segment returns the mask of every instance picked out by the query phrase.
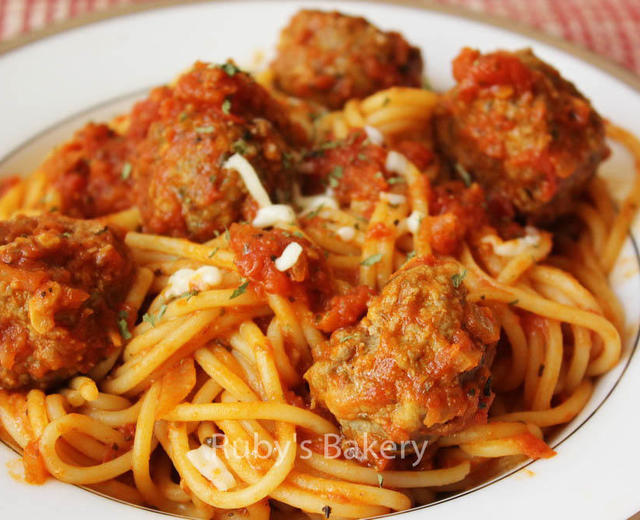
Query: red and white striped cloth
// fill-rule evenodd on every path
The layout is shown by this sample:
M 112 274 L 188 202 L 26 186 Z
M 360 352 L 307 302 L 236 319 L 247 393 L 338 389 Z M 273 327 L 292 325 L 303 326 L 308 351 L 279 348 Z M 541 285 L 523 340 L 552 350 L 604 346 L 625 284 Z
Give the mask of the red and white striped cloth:
M 595 52 L 605 56 L 640 74 L 640 0 L 436 0 L 443 4 L 451 4 L 466 7 L 472 10 L 509 18 L 585 46 Z M 128 3 L 142 3 L 150 0 L 0 0 L 0 41 L 22 34 L 71 17 Z

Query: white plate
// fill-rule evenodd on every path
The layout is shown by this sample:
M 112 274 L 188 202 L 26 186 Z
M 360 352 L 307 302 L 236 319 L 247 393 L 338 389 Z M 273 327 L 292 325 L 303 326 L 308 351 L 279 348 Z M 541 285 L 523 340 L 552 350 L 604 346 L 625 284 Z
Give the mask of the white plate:
M 166 82 L 197 59 L 220 61 L 232 56 L 241 64 L 251 65 L 255 51 L 271 49 L 282 26 L 302 2 L 204 2 L 172 6 L 106 19 L 30 42 L 0 56 L 0 175 L 28 172 L 39 163 L 47 150 L 89 119 L 105 120 L 125 109 L 150 86 Z M 638 486 L 640 416 L 637 412 L 637 400 L 640 395 L 640 360 L 632 357 L 637 338 L 640 313 L 640 281 L 637 249 L 628 240 L 612 277 L 615 288 L 625 305 L 628 326 L 623 357 L 618 366 L 598 382 L 594 396 L 582 413 L 553 440 L 559 455 L 549 460 L 537 461 L 477 489 L 415 511 L 394 515 L 406 520 L 448 518 L 475 515 L 503 518 L 626 518 L 640 509 Z M 629 76 L 610 65 L 598 66 L 576 57 L 587 53 L 563 50 L 539 39 L 446 12 L 406 6 L 344 2 L 304 2 L 309 5 L 361 14 L 385 29 L 397 29 L 424 51 L 428 75 L 436 90 L 450 86 L 450 62 L 464 44 L 482 49 L 532 47 L 539 56 L 550 62 L 581 88 L 603 115 L 640 135 L 640 95 Z M 17 456 L 7 448 L 0 445 L 0 517 L 66 519 L 149 518 L 160 518 L 160 514 L 120 503 L 53 480 L 40 488 L 27 486 L 10 478 L 4 464 Z M 622 196 L 633 171 L 632 161 L 618 148 L 603 168 L 616 194 Z M 640 235 L 636 221 L 635 237 Z

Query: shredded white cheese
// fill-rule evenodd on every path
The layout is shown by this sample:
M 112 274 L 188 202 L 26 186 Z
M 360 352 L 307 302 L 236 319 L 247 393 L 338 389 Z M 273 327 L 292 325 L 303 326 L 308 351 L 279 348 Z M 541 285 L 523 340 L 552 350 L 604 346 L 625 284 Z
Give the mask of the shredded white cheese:
M 409 216 L 406 220 L 407 229 L 413 234 L 416 234 L 418 231 L 422 220 L 424 216 L 420 211 L 414 210 Z
M 525 253 L 530 249 L 539 247 L 541 242 L 541 236 L 539 231 L 535 227 L 527 226 L 525 229 L 525 236 L 507 241 L 503 241 L 496 235 L 487 235 L 480 240 L 484 243 L 491 244 L 493 251 L 498 255 L 511 257 L 520 255 Z
M 191 290 L 203 291 L 218 286 L 222 281 L 222 274 L 218 268 L 214 266 L 203 266 L 195 270 L 186 268 L 178 270 L 169 278 L 165 293 L 165 298 L 171 298 L 179 296 Z
M 397 205 L 402 204 L 406 202 L 406 198 L 404 195 L 385 192 L 380 192 L 380 199 L 389 202 L 390 204 Z
M 322 207 L 327 208 L 338 209 L 339 205 L 335 199 L 333 190 L 329 187 L 324 194 L 306 197 L 302 196 L 298 185 L 294 185 L 294 201 L 297 206 L 301 208 L 301 214 L 312 212 Z
M 406 171 L 407 171 L 409 162 L 405 156 L 399 153 L 394 151 L 390 151 L 387 155 L 385 163 L 385 167 L 388 172 L 392 172 L 401 175 L 405 175 Z
M 364 130 L 367 135 L 368 139 L 374 144 L 380 146 L 384 143 L 384 136 L 376 127 L 368 126 L 364 126 Z
M 296 216 L 294 210 L 289 205 L 279 204 L 259 208 L 257 213 L 252 223 L 253 226 L 263 228 L 274 226 L 278 224 L 293 224 L 296 220 Z
M 355 237 L 356 233 L 355 229 L 351 226 L 344 226 L 337 229 L 336 233 L 343 241 L 348 242 L 352 241 Z
M 227 169 L 232 169 L 238 172 L 242 179 L 249 193 L 256 201 L 261 208 L 271 205 L 271 201 L 254 168 L 242 155 L 235 153 L 224 163 L 223 167 Z
M 216 449 L 203 444 L 198 448 L 187 452 L 186 456 L 193 466 L 220 491 L 226 491 L 236 486 L 236 480 L 232 473 L 227 468 L 223 461 L 217 455 Z
M 295 265 L 299 258 L 299 257 L 303 250 L 302 246 L 296 242 L 292 242 L 287 246 L 279 257 L 275 261 L 275 266 L 279 271 L 283 272 L 291 268 Z

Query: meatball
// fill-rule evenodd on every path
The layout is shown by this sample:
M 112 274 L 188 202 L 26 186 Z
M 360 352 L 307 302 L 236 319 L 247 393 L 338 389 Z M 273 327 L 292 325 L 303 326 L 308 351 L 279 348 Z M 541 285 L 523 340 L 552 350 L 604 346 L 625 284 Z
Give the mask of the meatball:
M 363 130 L 353 130 L 344 140 L 324 142 L 309 152 L 298 167 L 303 176 L 302 185 L 305 193 L 317 193 L 331 187 L 336 199 L 342 207 L 348 207 L 369 217 L 382 192 L 405 194 L 407 187 L 403 177 L 386 169 L 386 163 L 388 152 L 385 148 L 371 142 Z M 430 151 L 420 144 L 409 142 L 413 155 L 419 158 L 423 167 L 424 157 L 429 156 Z
M 127 139 L 104 124 L 89 123 L 75 134 L 71 140 L 56 150 L 45 160 L 40 169 L 52 187 L 53 193 L 48 194 L 43 202 L 66 215 L 78 218 L 93 218 L 129 208 L 133 204 L 130 171 L 131 167 L 126 158 L 129 150 Z
M 181 76 L 169 92 L 166 88 L 151 94 L 159 99 L 154 120 L 150 124 L 146 136 L 138 146 L 134 169 L 137 197 L 146 232 L 189 238 L 196 241 L 206 241 L 242 217 L 250 221 L 256 209 L 255 202 L 249 197 L 243 182 L 235 170 L 227 170 L 223 166 L 227 158 L 236 153 L 242 154 L 254 167 L 267 191 L 276 200 L 287 200 L 292 179 L 290 170 L 292 147 L 306 141 L 300 128 L 291 123 L 282 107 L 248 75 L 229 63 L 219 67 L 197 62 L 192 70 Z
M 364 445 L 373 446 L 387 440 L 398 443 L 456 432 L 473 423 L 486 421 L 488 407 L 493 399 L 490 388 L 489 369 L 499 331 L 489 308 L 466 302 L 463 282 L 464 272 L 459 263 L 448 257 L 428 256 L 414 259 L 394 275 L 379 295 L 371 301 L 367 314 L 358 325 L 337 330 L 319 352 L 314 352 L 315 363 L 305 375 L 315 402 L 325 406 L 338 420 L 346 437 Z
M 339 109 L 349 98 L 362 98 L 391 86 L 420 86 L 422 79 L 422 60 L 420 50 L 412 46 L 397 32 L 383 32 L 363 18 L 350 16 L 335 12 L 325 12 L 313 10 L 302 10 L 293 17 L 289 24 L 282 32 L 276 57 L 271 66 L 274 76 L 274 85 L 279 89 L 293 96 L 318 102 L 332 109 Z
M 572 209 L 572 203 L 595 172 L 599 163 L 608 156 L 603 120 L 573 84 L 563 79 L 557 70 L 540 60 L 529 50 L 514 52 L 498 51 L 484 55 L 467 48 L 453 62 L 453 73 L 458 85 L 444 95 L 435 119 L 437 139 L 441 149 L 463 175 L 469 174 L 485 188 L 489 199 L 512 206 L 516 214 L 534 223 L 547 223 Z
M 78 373 L 86 372 L 114 351 L 118 340 L 118 322 L 123 319 L 123 301 L 135 275 L 131 256 L 121 237 L 114 230 L 96 222 L 84 221 L 48 214 L 38 217 L 18 217 L 12 220 L 0 222 L 0 390 L 47 388 Z

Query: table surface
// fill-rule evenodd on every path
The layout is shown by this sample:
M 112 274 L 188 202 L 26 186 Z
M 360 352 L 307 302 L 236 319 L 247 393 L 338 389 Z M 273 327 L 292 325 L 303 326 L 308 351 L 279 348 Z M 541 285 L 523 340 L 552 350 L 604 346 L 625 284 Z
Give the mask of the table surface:
M 604 56 L 640 75 L 640 0 L 435 0 L 440 4 L 453 5 L 474 11 L 512 20 L 581 45 L 596 53 Z M 0 42 L 8 40 L 70 19 L 97 12 L 108 12 L 128 4 L 154 4 L 152 0 L 0 0 Z

